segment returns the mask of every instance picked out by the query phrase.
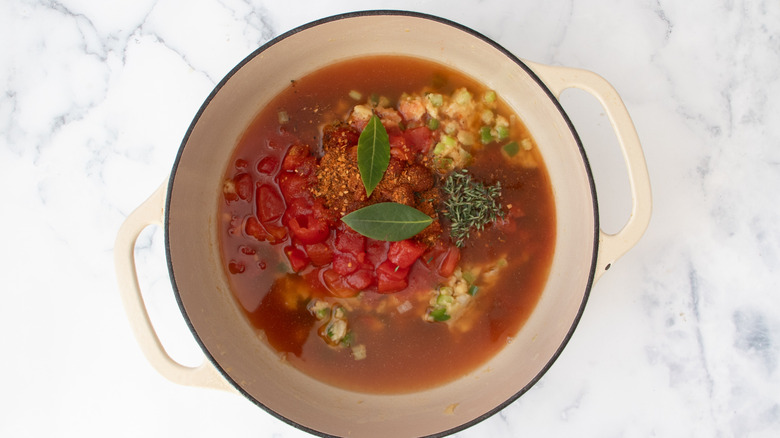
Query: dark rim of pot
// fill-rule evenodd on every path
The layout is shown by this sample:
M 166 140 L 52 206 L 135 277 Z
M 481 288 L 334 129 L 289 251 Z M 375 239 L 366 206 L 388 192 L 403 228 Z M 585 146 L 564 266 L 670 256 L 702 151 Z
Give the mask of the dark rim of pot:
M 272 410 L 250 395 L 235 381 L 229 376 L 205 346 L 194 328 L 181 300 L 171 260 L 169 233 L 169 210 L 172 190 L 180 160 L 193 129 L 210 102 L 221 89 L 244 65 L 275 44 L 297 33 L 322 24 L 344 19 L 369 16 L 405 16 L 429 20 L 450 26 L 467 33 L 489 44 L 519 66 L 539 85 L 556 107 L 568 126 L 578 146 L 587 174 L 593 201 L 594 221 L 594 236 L 592 257 L 588 280 L 582 302 L 569 330 L 561 344 L 539 373 L 521 389 L 502 403 L 476 418 L 450 429 L 429 435 L 429 437 L 443 437 L 466 429 L 492 416 L 515 401 L 537 383 L 551 367 L 570 340 L 583 314 L 594 281 L 599 239 L 599 218 L 595 184 L 586 154 L 580 139 L 571 121 L 556 98 L 536 74 L 518 58 L 493 40 L 470 28 L 447 19 L 423 13 L 398 10 L 368 10 L 334 15 L 305 24 L 284 33 L 272 39 L 254 51 L 233 68 L 216 86 L 206 99 L 195 116 L 184 137 L 174 162 L 167 191 L 164 226 L 166 258 L 175 298 L 189 328 L 203 352 L 224 378 L 232 384 L 241 394 L 278 419 L 296 428 L 318 436 L 326 437 L 331 436 L 291 420 Z

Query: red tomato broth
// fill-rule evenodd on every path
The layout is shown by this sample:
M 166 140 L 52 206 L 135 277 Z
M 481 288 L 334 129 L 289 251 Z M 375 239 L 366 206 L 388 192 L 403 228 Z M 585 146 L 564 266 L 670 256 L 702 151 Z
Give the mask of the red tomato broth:
M 237 146 L 225 178 L 245 185 L 248 174 L 254 185 L 249 195 L 237 186 L 238 197 L 221 201 L 221 250 L 233 293 L 251 323 L 276 351 L 293 366 L 321 381 L 352 390 L 377 393 L 403 393 L 440 385 L 473 371 L 507 344 L 530 315 L 544 287 L 552 258 L 555 236 L 555 216 L 552 191 L 544 165 L 533 168 L 507 167 L 500 147 L 488 147 L 477 154 L 468 172 L 487 185 L 501 180 L 503 205 L 510 205 L 506 220 L 490 225 L 472 237 L 460 251 L 460 265 L 481 264 L 506 256 L 507 265 L 493 286 L 479 290 L 467 311 L 474 322 L 466 332 L 451 331 L 447 324 L 424 321 L 421 313 L 427 307 L 431 289 L 443 281 L 434 263 L 428 267 L 421 258 L 410 267 L 407 289 L 391 294 L 377 294 L 375 285 L 360 294 L 360 308 L 350 312 L 349 323 L 358 343 L 366 345 L 367 356 L 355 361 L 349 348 L 333 348 L 317 334 L 322 322 L 316 319 L 306 306 L 312 297 L 348 305 L 356 299 L 333 298 L 325 285 L 325 267 L 336 263 L 335 230 L 331 230 L 327 241 L 314 243 L 318 249 L 299 273 L 292 273 L 290 250 L 307 249 L 284 234 L 283 213 L 259 211 L 256 196 L 276 193 L 285 198 L 279 179 L 286 154 L 292 145 L 308 144 L 316 155 L 321 139 L 321 125 L 343 118 L 355 102 L 347 96 L 351 90 L 382 95 L 393 101 L 401 94 L 430 87 L 447 94 L 464 85 L 471 90 L 485 90 L 480 84 L 456 72 L 430 62 L 408 58 L 384 56 L 342 62 L 297 79 L 256 117 Z M 388 251 L 388 243 L 371 241 L 379 256 L 367 251 L 374 264 Z M 512 137 L 530 137 L 520 120 L 514 120 Z M 401 313 L 398 306 L 407 301 L 413 304 L 413 309 Z M 260 214 L 268 221 L 257 232 L 257 219 Z M 290 121 L 280 125 L 279 112 L 283 110 Z M 509 115 L 509 109 L 501 103 L 501 110 Z

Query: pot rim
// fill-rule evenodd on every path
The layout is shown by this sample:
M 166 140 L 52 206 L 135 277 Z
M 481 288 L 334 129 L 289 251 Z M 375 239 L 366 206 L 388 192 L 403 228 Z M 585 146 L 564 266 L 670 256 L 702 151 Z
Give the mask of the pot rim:
M 241 394 L 268 413 L 287 424 L 316 436 L 327 437 L 331 436 L 294 421 L 276 412 L 249 394 L 233 379 L 227 373 L 207 348 L 195 329 L 182 301 L 176 281 L 171 257 L 170 234 L 169 230 L 171 197 L 179 164 L 192 132 L 210 103 L 230 79 L 249 62 L 276 44 L 302 31 L 339 20 L 364 17 L 383 16 L 406 17 L 429 20 L 452 27 L 468 34 L 490 45 L 520 67 L 546 94 L 560 114 L 571 132 L 579 150 L 585 169 L 592 198 L 594 215 L 593 248 L 588 276 L 582 301 L 567 333 L 556 350 L 542 368 L 527 384 L 506 400 L 479 416 L 450 429 L 428 435 L 428 437 L 444 437 L 469 428 L 489 418 L 513 403 L 535 385 L 553 365 L 567 345 L 577 327 L 585 309 L 595 279 L 596 265 L 599 246 L 599 215 L 596 188 L 590 165 L 580 138 L 573 124 L 555 96 L 539 77 L 524 62 L 495 41 L 474 29 L 442 17 L 414 11 L 381 9 L 359 11 L 337 14 L 309 22 L 287 31 L 268 41 L 256 49 L 230 70 L 209 94 L 195 115 L 185 134 L 178 150 L 172 167 L 166 192 L 163 227 L 166 261 L 173 291 L 178 306 L 190 331 L 206 357 L 226 381 Z

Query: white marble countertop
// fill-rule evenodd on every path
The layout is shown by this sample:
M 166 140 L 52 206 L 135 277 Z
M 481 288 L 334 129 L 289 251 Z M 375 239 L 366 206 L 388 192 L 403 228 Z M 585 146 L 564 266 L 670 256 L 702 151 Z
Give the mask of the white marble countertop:
M 780 3 L 775 1 L 605 1 L 597 2 L 488 0 L 470 3 L 419 0 L 326 2 L 322 1 L 158 0 L 99 2 L 84 0 L 34 1 L 0 2 L 0 85 L 0 206 L 2 301 L 0 308 L 0 436 L 205 436 L 300 437 L 308 435 L 280 421 L 241 397 L 221 392 L 178 386 L 160 377 L 145 360 L 132 335 L 119 299 L 111 252 L 119 225 L 167 176 L 184 133 L 204 98 L 233 66 L 264 42 L 301 24 L 333 14 L 364 9 L 404 9 L 440 15 L 482 32 L 525 60 L 589 69 L 608 79 L 622 95 L 642 140 L 654 192 L 654 216 L 645 237 L 596 284 L 580 325 L 563 354 L 536 386 L 500 413 L 456 436 L 462 437 L 571 436 L 585 437 L 780 436 L 780 225 L 780 123 Z M 620 157 L 602 111 L 588 95 L 572 92 L 561 99 L 580 133 L 594 168 L 605 230 L 616 231 L 626 218 L 629 194 Z M 152 315 L 172 355 L 187 365 L 202 357 L 178 313 L 167 274 L 160 230 L 148 229 L 138 243 L 139 271 Z

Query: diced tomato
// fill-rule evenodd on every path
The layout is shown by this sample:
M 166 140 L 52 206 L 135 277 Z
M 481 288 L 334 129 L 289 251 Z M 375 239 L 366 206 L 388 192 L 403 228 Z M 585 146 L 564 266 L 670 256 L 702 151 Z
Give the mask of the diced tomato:
M 452 275 L 454 271 L 457 266 L 460 259 L 460 251 L 458 247 L 451 245 L 444 254 L 441 262 L 438 268 L 439 274 L 444 277 L 448 277 Z
M 281 217 L 285 211 L 285 204 L 281 197 L 275 188 L 268 184 L 263 184 L 257 189 L 256 198 L 256 202 L 257 214 L 259 218 L 263 223 L 275 221 Z
M 285 172 L 280 174 L 277 180 L 283 197 L 288 203 L 297 198 L 303 198 L 308 200 L 312 200 L 312 196 L 308 189 L 309 183 L 307 179 L 302 176 L 295 173 Z
M 309 205 L 307 201 L 299 198 L 294 200 L 288 207 L 283 216 L 282 221 L 289 229 L 292 235 L 302 244 L 312 244 L 321 242 L 327 239 L 330 233 L 330 230 L 324 208 L 321 204 L 317 203 Z
M 248 164 L 249 163 L 245 160 L 240 158 L 236 160 L 234 164 L 235 164 L 236 169 L 240 170 L 244 170 L 247 168 Z
M 317 163 L 315 158 L 311 156 L 307 156 L 302 162 L 295 170 L 295 173 L 305 177 L 313 176 L 315 171 L 317 167 Z
M 267 233 L 266 237 L 271 244 L 277 244 L 282 242 L 286 239 L 287 235 L 287 229 L 282 226 L 278 226 L 271 223 L 264 223 L 263 226 Z
M 366 249 L 367 257 L 367 261 L 375 267 L 379 266 L 386 258 L 388 246 L 388 242 L 371 239 L 367 239 Z
M 387 259 L 376 268 L 377 282 L 377 291 L 380 293 L 387 293 L 396 292 L 405 289 L 408 285 L 408 274 L 411 268 L 402 268 L 394 264 Z
M 391 135 L 389 137 L 389 144 L 391 149 L 393 148 L 397 148 L 406 147 L 407 145 L 407 141 L 405 137 L 402 133 L 398 132 L 397 134 Z
M 423 244 L 410 239 L 399 241 L 400 242 L 391 242 L 388 249 L 387 259 L 401 268 L 406 268 L 412 265 L 426 250 L 426 246 Z
M 293 270 L 293 271 L 298 272 L 304 269 L 309 263 L 309 259 L 305 253 L 300 249 L 293 246 L 289 246 L 284 248 L 284 252 L 288 259 Z
M 351 297 L 357 294 L 360 291 L 351 287 L 346 284 L 343 277 L 335 271 L 331 269 L 327 269 L 322 274 L 323 280 L 329 292 L 336 297 Z
M 363 290 L 374 284 L 375 276 L 373 266 L 364 264 L 353 273 L 346 276 L 344 280 L 351 287 L 357 290 Z
M 246 220 L 244 227 L 245 233 L 250 236 L 260 241 L 266 240 L 267 234 L 262 226 L 259 222 L 256 217 L 252 216 Z
M 427 154 L 434 142 L 432 132 L 426 125 L 414 128 L 408 129 L 404 132 L 404 135 L 411 148 L 416 151 L 423 154 Z
M 355 256 L 349 253 L 336 253 L 333 257 L 333 269 L 341 275 L 346 275 L 351 274 L 357 270 L 359 266 L 359 262 Z
M 270 175 L 274 172 L 278 165 L 278 161 L 275 157 L 267 156 L 260 160 L 257 165 L 257 171 L 262 174 Z
M 242 173 L 235 176 L 234 179 L 235 189 L 237 194 L 240 199 L 250 201 L 252 195 L 253 183 L 252 179 L 250 175 L 246 173 Z
M 311 262 L 315 266 L 321 266 L 325 265 L 329 263 L 333 260 L 333 252 L 326 242 L 321 242 L 319 243 L 305 245 L 304 248 Z
M 348 227 L 345 226 L 337 230 L 335 244 L 336 249 L 343 252 L 349 253 L 355 256 L 357 256 L 365 252 L 366 246 L 366 238 Z
M 317 219 L 312 215 L 305 216 L 297 216 L 289 221 L 288 226 L 292 234 L 300 243 L 307 244 L 312 244 L 324 241 L 328 236 L 330 232 L 327 223 Z
M 310 150 L 307 146 L 300 144 L 293 144 L 288 150 L 282 162 L 282 170 L 287 171 L 294 171 L 299 167 L 310 154 Z

